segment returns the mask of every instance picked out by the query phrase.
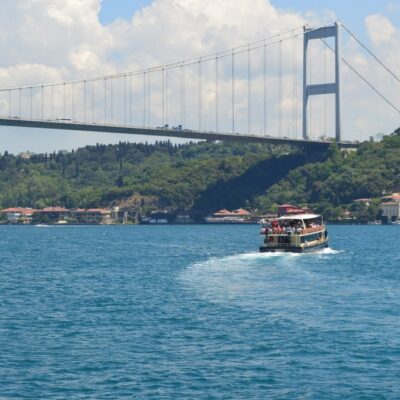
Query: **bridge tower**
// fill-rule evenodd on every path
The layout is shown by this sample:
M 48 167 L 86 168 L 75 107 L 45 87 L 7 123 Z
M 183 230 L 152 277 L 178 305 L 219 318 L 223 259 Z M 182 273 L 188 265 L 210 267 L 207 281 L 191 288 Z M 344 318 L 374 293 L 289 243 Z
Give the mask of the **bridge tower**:
M 304 28 L 303 66 L 303 139 L 309 139 L 308 130 L 307 112 L 309 96 L 318 95 L 335 94 L 335 133 L 336 141 L 341 141 L 341 94 L 341 46 L 340 31 L 341 23 L 337 21 L 334 25 L 312 29 Z M 307 57 L 309 40 L 329 38 L 327 37 L 335 37 L 335 82 L 331 83 L 315 84 L 308 84 L 307 80 L 308 64 Z

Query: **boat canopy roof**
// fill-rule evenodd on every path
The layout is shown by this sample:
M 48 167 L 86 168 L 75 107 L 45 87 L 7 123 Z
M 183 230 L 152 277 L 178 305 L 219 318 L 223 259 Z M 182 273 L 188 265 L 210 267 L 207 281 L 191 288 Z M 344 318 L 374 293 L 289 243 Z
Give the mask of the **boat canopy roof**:
M 297 214 L 293 215 L 285 215 L 277 219 L 280 220 L 307 220 L 312 219 L 321 218 L 321 215 L 313 214 Z

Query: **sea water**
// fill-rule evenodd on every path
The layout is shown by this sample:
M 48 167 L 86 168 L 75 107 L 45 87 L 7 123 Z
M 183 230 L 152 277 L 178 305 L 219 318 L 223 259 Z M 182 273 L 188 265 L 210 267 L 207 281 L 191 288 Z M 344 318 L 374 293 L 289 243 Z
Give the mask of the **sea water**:
M 258 226 L 196 226 L 14 226 L 0 226 L 0 398 L 93 399 L 127 398 L 184 399 L 400 399 L 400 226 L 329 226 L 331 248 L 315 254 L 261 254 L 257 252 L 261 239 Z

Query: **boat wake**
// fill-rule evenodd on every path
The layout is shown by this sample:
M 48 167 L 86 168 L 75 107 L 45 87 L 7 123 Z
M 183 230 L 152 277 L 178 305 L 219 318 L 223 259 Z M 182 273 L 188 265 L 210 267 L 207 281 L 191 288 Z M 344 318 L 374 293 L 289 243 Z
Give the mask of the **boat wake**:
M 282 297 L 289 286 L 292 292 L 298 291 L 303 292 L 303 287 L 313 286 L 320 280 L 327 263 L 332 263 L 332 256 L 341 253 L 341 251 L 327 248 L 314 253 L 290 253 L 284 252 L 266 253 L 252 252 L 222 257 L 214 257 L 191 265 L 183 271 L 179 278 L 184 287 L 208 301 L 222 303 L 236 304 L 245 307 L 263 307 L 276 301 L 283 301 Z
M 307 253 L 280 252 L 279 251 L 273 252 L 267 252 L 263 253 L 259 252 L 255 252 L 243 253 L 231 256 L 225 257 L 223 258 L 228 259 L 265 259 L 279 257 L 291 258 L 292 257 L 310 257 L 320 255 L 330 255 L 339 254 L 343 252 L 343 250 L 336 250 L 329 247 L 326 248 Z

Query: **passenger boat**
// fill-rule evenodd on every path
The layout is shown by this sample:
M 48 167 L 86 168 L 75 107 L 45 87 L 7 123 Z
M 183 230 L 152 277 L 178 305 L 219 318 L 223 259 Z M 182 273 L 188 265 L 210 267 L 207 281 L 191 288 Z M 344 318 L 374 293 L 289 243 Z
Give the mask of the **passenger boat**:
M 263 226 L 261 230 L 261 234 L 264 238 L 263 243 L 260 247 L 260 252 L 292 252 L 299 253 L 316 251 L 328 247 L 328 233 L 321 215 L 313 214 L 299 214 L 297 215 L 285 215 L 278 218 Z

